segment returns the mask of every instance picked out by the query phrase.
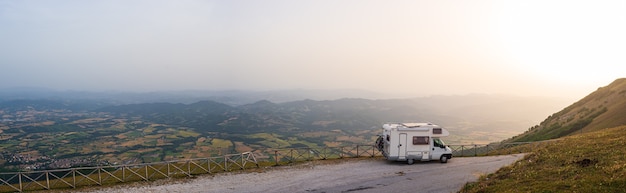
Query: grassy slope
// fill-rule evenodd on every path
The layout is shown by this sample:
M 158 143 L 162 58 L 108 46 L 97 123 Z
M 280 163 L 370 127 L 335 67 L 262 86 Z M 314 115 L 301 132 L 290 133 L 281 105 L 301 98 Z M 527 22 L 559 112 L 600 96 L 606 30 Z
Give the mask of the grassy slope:
M 626 125 L 614 128 L 566 137 L 552 145 L 537 149 L 530 153 L 523 159 L 511 165 L 500 169 L 496 173 L 481 177 L 478 182 L 469 183 L 459 192 L 623 192 L 626 188 Z
M 589 131 L 593 131 L 605 129 L 623 125 L 626 125 L 626 117 L 622 115 L 626 114 L 626 78 L 622 78 L 616 80 L 608 86 L 601 88 L 597 90 L 603 90 L 602 94 L 604 97 L 599 96 L 595 98 L 596 102 L 602 102 L 606 106 L 608 110 L 604 113 L 601 114 L 592 121 L 589 125 L 584 128 Z
M 538 141 L 542 140 L 553 139 L 565 136 L 577 134 L 585 132 L 595 131 L 619 126 L 626 125 L 626 116 L 622 116 L 626 113 L 626 78 L 621 78 L 604 87 L 602 87 L 577 102 L 554 114 L 545 119 L 541 124 L 530 128 L 529 130 L 522 134 L 514 137 L 506 142 Z

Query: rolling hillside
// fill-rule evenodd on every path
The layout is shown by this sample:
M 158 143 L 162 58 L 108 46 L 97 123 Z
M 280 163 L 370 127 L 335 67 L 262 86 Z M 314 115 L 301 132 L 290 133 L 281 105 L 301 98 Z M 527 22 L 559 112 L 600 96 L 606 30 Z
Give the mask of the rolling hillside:
M 607 86 L 600 88 L 579 101 L 552 115 L 547 118 L 539 125 L 532 127 L 524 133 L 514 137 L 508 141 L 520 142 L 527 141 L 535 141 L 553 139 L 578 133 L 582 133 L 601 130 L 622 125 L 626 125 L 626 91 L 626 78 L 622 78 L 616 80 Z
M 280 103 L 275 103 L 265 100 L 239 106 L 229 106 L 222 103 L 210 101 L 205 101 L 189 104 L 155 103 L 148 103 L 112 106 L 99 109 L 98 112 L 108 112 L 123 116 L 139 117 L 156 123 L 190 127 L 210 131 L 247 132 L 261 132 L 274 131 L 278 128 L 296 128 L 300 130 L 359 130 L 377 128 L 384 122 L 395 121 L 428 121 L 451 127 L 459 127 L 472 130 L 507 131 L 520 131 L 526 126 L 547 115 L 550 111 L 562 107 L 563 103 L 555 99 L 543 98 L 478 95 L 466 96 L 442 96 L 406 99 L 375 100 L 351 98 L 318 101 L 312 100 L 304 100 Z
M 502 168 L 495 173 L 481 177 L 479 181 L 466 184 L 460 192 L 587 192 L 623 192 L 626 188 L 626 148 L 626 116 L 626 79 L 621 78 L 608 85 L 599 89 L 561 111 L 550 116 L 538 126 L 534 126 L 526 132 L 507 141 L 531 141 L 560 138 L 551 144 L 534 150 L 523 159 L 510 166 Z

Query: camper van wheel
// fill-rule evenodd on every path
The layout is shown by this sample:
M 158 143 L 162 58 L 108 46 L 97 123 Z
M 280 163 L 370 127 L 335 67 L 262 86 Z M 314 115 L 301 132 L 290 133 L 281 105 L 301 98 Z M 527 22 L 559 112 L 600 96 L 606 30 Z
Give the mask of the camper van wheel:
M 448 157 L 444 155 L 442 155 L 440 159 L 440 162 L 443 163 L 447 163 L 448 159 Z
M 408 165 L 412 165 L 414 162 L 414 160 L 412 159 L 408 159 L 407 161 Z

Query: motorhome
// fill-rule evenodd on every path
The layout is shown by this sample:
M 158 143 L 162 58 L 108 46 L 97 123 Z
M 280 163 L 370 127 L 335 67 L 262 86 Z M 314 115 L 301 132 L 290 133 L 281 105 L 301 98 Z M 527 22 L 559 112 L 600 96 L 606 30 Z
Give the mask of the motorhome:
M 383 154 L 387 160 L 396 161 L 407 161 L 408 164 L 412 164 L 416 161 L 425 161 L 438 160 L 442 163 L 447 163 L 448 160 L 452 158 L 452 150 L 447 146 L 445 144 L 441 138 L 449 135 L 449 132 L 445 129 L 437 125 L 430 123 L 385 123 L 382 128 L 383 130 L 376 142 L 377 147 Z

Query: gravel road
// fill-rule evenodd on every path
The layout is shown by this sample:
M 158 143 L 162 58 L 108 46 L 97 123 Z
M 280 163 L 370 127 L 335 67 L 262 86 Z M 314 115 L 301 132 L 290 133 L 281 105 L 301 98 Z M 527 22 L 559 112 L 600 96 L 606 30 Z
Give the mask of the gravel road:
M 361 193 L 374 192 L 457 192 L 466 182 L 477 180 L 480 175 L 494 172 L 501 167 L 509 165 L 522 158 L 523 154 L 483 157 L 454 158 L 444 165 L 438 162 L 418 162 L 412 165 L 408 165 L 404 162 L 395 162 L 387 161 L 381 158 L 373 159 L 347 159 L 338 163 L 329 164 L 323 161 L 315 161 L 300 165 L 261 169 L 257 172 L 235 173 L 227 173 L 210 176 L 202 176 L 191 180 L 160 183 L 154 182 L 144 185 L 123 185 L 98 189 L 84 190 L 91 193 L 118 192 L 149 192 L 153 193 L 170 192 L 199 192 L 208 193 L 217 192 L 221 193 L 234 192 L 301 192 L 314 193 L 357 192 Z

